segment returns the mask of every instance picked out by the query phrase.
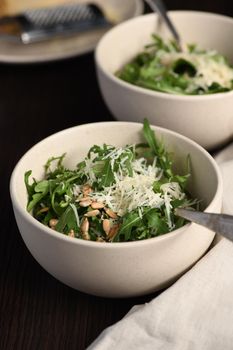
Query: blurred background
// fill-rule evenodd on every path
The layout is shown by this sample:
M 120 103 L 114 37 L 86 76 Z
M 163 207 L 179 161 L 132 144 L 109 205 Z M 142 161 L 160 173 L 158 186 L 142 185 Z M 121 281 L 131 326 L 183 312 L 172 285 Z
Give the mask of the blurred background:
M 168 9 L 171 10 L 182 9 L 186 9 L 199 11 L 203 11 L 214 12 L 232 16 L 233 10 L 233 4 L 230 2 L 226 0 L 222 1 L 218 1 L 204 0 L 203 1 L 199 0 L 195 1 L 175 0 L 174 1 L 170 0 L 166 0 L 166 4 Z
M 20 146 L 14 151 L 19 152 L 18 156 L 29 147 L 43 137 L 60 129 L 88 121 L 103 120 L 112 119 L 103 102 L 98 90 L 95 72 L 93 51 L 90 53 L 59 61 L 39 64 L 14 64 L 0 63 L 0 127 L 2 131 L 3 139 L 0 139 L 5 148 L 12 142 L 12 137 Z M 188 9 L 213 12 L 230 16 L 233 16 L 233 2 L 226 0 L 166 0 L 166 5 L 169 10 L 183 9 Z M 33 134 L 26 136 L 27 142 L 25 142 L 25 135 L 17 135 L 17 124 L 24 123 L 25 127 L 32 123 L 34 124 Z M 14 134 L 9 138 L 5 122 L 9 117 L 12 123 L 10 132 Z M 150 9 L 145 4 L 145 12 L 150 12 Z M 47 126 L 41 131 L 40 125 L 42 124 Z

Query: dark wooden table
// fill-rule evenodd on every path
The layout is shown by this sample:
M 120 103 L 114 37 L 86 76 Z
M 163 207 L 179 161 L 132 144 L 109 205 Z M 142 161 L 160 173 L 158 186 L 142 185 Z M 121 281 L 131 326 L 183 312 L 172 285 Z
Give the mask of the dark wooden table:
M 40 349 L 85 349 L 100 333 L 103 329 L 121 319 L 133 305 L 147 302 L 157 295 L 151 295 L 139 298 L 123 299 L 106 299 L 83 294 L 60 283 L 43 270 L 30 254 L 24 244 L 17 228 L 11 205 L 9 193 L 9 178 L 14 166 L 21 156 L 34 144 L 45 137 L 59 130 L 79 124 L 114 119 L 105 106 L 98 89 L 93 58 L 93 53 L 55 63 L 28 65 L 14 65 L 0 64 L 0 214 L 1 220 L 0 251 L 0 350 L 17 349 L 29 350 Z M 209 11 L 233 16 L 233 6 L 232 1 L 226 0 L 195 0 L 189 1 L 167 0 L 168 9 L 189 9 Z

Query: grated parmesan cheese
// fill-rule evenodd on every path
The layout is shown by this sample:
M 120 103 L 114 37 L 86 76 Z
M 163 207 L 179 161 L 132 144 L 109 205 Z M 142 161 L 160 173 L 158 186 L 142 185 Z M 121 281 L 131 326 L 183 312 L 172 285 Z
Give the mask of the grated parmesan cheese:
M 183 198 L 184 195 L 181 191 L 179 184 L 175 182 L 163 185 L 163 191 L 160 193 L 154 193 L 153 186 L 154 182 L 159 180 L 163 173 L 161 169 L 156 166 L 156 161 L 151 165 L 146 165 L 146 160 L 143 158 L 132 161 L 133 172 L 132 176 L 124 175 L 120 172 L 115 173 L 115 178 L 116 182 L 110 187 L 106 187 L 100 192 L 94 192 L 90 195 L 94 200 L 103 202 L 119 216 L 123 216 L 126 212 L 130 212 L 137 208 L 145 207 L 158 208 L 167 203 L 173 198 Z
M 141 216 L 142 219 L 143 207 L 158 208 L 165 206 L 167 221 L 170 231 L 174 227 L 171 218 L 171 201 L 174 199 L 182 199 L 186 196 L 181 190 L 180 186 L 177 182 L 173 182 L 162 184 L 160 193 L 154 192 L 153 187 L 154 183 L 162 178 L 163 172 L 161 168 L 156 165 L 157 159 L 155 156 L 153 163 L 148 165 L 146 159 L 142 157 L 137 159 L 131 160 L 132 174 L 129 175 L 124 166 L 125 162 L 131 158 L 133 146 L 122 148 L 113 148 L 111 151 L 109 147 L 110 152 L 101 159 L 110 159 L 110 165 L 113 172 L 115 181 L 111 186 L 105 187 L 99 192 L 92 192 L 88 195 L 95 201 L 103 202 L 105 206 L 109 207 L 112 210 L 120 217 L 124 216 L 126 213 L 137 209 L 140 218 Z M 83 170 L 88 179 L 87 182 L 91 185 L 99 180 L 94 173 L 93 168 L 96 164 L 94 160 L 95 158 L 95 153 L 89 158 L 85 158 L 85 165 Z M 82 186 L 78 185 L 74 185 L 73 190 L 74 197 L 79 197 L 82 193 Z M 127 152 L 129 157 L 126 156 L 120 159 L 120 165 L 117 171 L 114 171 L 114 162 L 120 158 L 120 157 Z
M 223 59 L 216 60 L 212 57 L 217 53 L 214 51 L 209 51 L 203 54 L 192 52 L 194 53 L 183 52 L 185 53 L 174 52 L 161 54 L 161 63 L 166 66 L 168 66 L 178 59 L 182 58 L 190 62 L 194 65 L 197 70 L 197 73 L 195 77 L 192 77 L 192 83 L 189 87 L 188 92 L 192 92 L 196 87 L 200 87 L 206 90 L 213 84 L 211 83 L 217 83 L 222 86 L 226 88 L 231 88 L 231 82 L 233 79 L 233 70 L 231 67 L 227 66 Z

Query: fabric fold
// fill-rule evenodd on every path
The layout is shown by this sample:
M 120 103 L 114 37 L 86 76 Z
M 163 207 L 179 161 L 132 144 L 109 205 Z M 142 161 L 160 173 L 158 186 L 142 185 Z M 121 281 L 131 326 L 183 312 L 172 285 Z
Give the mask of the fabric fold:
M 187 273 L 177 281 L 174 285 L 150 302 L 137 308 L 116 324 L 106 329 L 87 350 L 109 350 L 119 349 L 123 350 L 138 349 L 194 350 L 198 349 L 213 350 L 232 350 L 233 344 L 233 243 L 223 239 L 203 258 Z

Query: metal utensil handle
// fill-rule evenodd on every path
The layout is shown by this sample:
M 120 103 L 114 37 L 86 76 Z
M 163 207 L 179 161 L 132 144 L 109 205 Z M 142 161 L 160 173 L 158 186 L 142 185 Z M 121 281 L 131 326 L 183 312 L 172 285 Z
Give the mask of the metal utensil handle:
M 160 16 L 166 23 L 172 34 L 178 44 L 180 49 L 181 49 L 181 40 L 179 35 L 173 24 L 167 14 L 167 11 L 163 1 L 159 0 L 145 0 L 154 12 L 157 12 Z
M 232 215 L 222 214 L 208 213 L 178 208 L 175 213 L 175 214 L 195 223 L 199 224 L 208 228 L 230 240 L 233 241 L 233 217 Z

